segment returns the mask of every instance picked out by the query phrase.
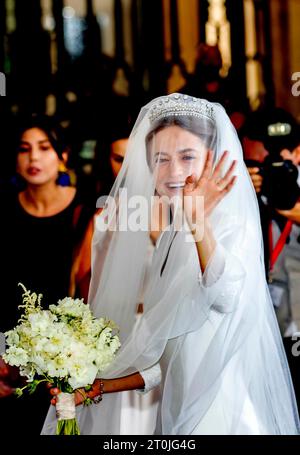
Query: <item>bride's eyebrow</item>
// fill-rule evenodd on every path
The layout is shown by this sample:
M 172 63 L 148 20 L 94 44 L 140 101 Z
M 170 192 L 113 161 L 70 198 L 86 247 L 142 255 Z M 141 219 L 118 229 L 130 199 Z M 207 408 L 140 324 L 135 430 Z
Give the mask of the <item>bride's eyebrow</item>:
M 181 153 L 194 152 L 198 152 L 199 150 L 192 148 L 183 148 L 185 149 L 177 150 L 177 153 Z
M 155 157 L 163 155 L 168 156 L 169 156 L 169 154 L 165 152 L 156 152 L 154 156 Z
M 177 149 L 176 153 L 182 154 L 190 152 L 193 152 L 198 153 L 199 151 L 199 150 L 192 148 L 186 148 L 178 150 Z M 170 155 L 166 152 L 164 152 L 160 151 L 162 152 L 157 152 L 154 154 L 154 158 L 156 158 L 158 156 L 168 156 Z

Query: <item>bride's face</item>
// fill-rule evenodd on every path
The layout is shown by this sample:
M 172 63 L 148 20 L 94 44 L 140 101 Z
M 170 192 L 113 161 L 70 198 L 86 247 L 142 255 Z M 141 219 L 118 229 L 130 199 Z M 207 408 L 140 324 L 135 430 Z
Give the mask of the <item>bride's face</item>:
M 183 189 L 187 177 L 194 173 L 199 179 L 202 174 L 207 155 L 207 148 L 198 136 L 178 126 L 169 126 L 156 133 L 151 143 L 151 153 L 153 173 L 156 181 L 156 190 L 159 196 L 166 196 L 171 197 L 182 194 Z

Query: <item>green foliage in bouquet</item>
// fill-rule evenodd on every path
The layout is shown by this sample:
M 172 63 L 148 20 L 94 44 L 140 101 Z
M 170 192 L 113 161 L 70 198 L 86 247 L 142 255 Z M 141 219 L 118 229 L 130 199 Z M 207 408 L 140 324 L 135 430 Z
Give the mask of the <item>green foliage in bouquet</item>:
M 27 377 L 27 383 L 24 387 L 16 389 L 16 395 L 21 396 L 26 389 L 29 394 L 34 393 L 38 385 L 43 382 L 48 382 L 60 389 L 63 393 L 70 394 L 81 388 L 89 390 L 98 374 L 102 373 L 113 361 L 120 346 L 118 334 L 118 328 L 113 321 L 103 318 L 95 318 L 90 309 L 81 299 L 73 299 L 68 297 L 58 301 L 58 305 L 50 305 L 48 310 L 43 309 L 41 305 L 42 294 L 32 293 L 21 284 L 23 291 L 23 304 L 19 308 L 23 309 L 23 313 L 15 328 L 5 333 L 8 348 L 2 358 L 10 365 L 19 367 L 21 376 Z M 72 430 L 73 434 L 79 434 L 76 418 L 74 423 L 58 420 L 57 434 L 71 434 L 66 432 Z M 91 404 L 92 400 L 85 398 L 85 404 Z

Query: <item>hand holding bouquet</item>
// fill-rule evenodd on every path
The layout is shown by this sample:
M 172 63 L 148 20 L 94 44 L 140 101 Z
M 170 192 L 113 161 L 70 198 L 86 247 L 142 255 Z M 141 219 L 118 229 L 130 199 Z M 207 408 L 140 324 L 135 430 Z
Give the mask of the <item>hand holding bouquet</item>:
M 40 382 L 47 382 L 60 389 L 62 393 L 58 395 L 60 404 L 57 403 L 58 422 L 57 427 L 57 434 L 80 434 L 75 415 L 74 392 L 81 388 L 89 389 L 97 376 L 111 364 L 120 345 L 117 328 L 113 321 L 94 317 L 89 307 L 81 300 L 67 297 L 59 301 L 57 305 L 50 305 L 48 310 L 42 309 L 41 304 L 42 295 L 32 294 L 22 285 L 24 291 L 22 308 L 24 312 L 15 328 L 5 333 L 8 348 L 2 358 L 10 365 L 19 367 L 21 375 L 27 377 L 27 385 L 16 390 L 17 395 L 21 396 L 26 389 L 33 394 Z M 84 404 L 90 404 L 92 400 L 86 399 Z

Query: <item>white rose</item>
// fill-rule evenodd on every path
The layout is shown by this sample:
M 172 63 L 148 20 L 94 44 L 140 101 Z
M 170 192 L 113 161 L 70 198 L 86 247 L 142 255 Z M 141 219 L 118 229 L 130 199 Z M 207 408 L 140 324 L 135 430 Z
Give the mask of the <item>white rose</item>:
M 96 366 L 94 365 L 90 365 L 86 368 L 82 368 L 72 374 L 68 381 L 72 388 L 74 389 L 82 387 L 84 387 L 93 383 L 96 377 L 98 370 Z

